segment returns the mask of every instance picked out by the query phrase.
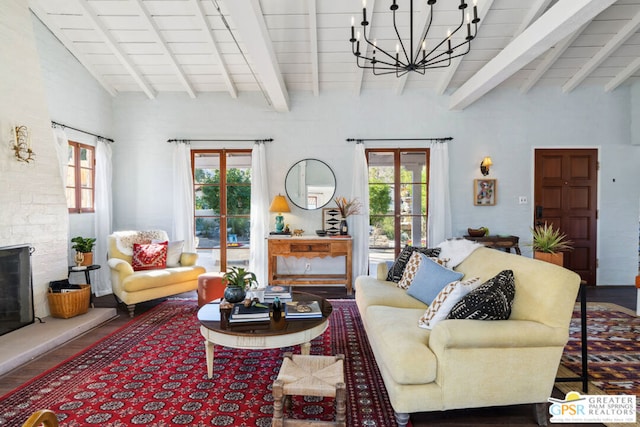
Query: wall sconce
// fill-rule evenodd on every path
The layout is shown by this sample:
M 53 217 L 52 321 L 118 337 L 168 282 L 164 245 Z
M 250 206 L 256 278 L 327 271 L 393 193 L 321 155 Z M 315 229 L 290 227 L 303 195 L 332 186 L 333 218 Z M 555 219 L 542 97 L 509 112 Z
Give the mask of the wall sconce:
M 483 176 L 487 176 L 489 174 L 490 168 L 492 165 L 492 159 L 488 156 L 481 161 L 480 168 L 480 170 Z
M 35 154 L 31 148 L 31 140 L 29 131 L 27 127 L 23 125 L 24 126 L 17 126 L 13 129 L 14 137 L 14 141 L 13 148 L 15 152 L 15 156 L 18 161 L 22 161 L 28 163 L 35 160 Z
M 277 213 L 276 217 L 275 228 L 276 233 L 284 233 L 284 218 L 281 212 L 290 212 L 290 208 L 285 197 L 279 194 L 280 195 L 275 196 L 270 206 L 269 211 Z

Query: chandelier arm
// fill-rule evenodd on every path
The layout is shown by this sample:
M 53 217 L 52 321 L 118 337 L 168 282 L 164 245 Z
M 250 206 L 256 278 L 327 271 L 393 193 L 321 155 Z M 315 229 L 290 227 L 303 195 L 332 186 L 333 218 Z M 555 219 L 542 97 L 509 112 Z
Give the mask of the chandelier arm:
M 380 52 L 392 60 L 395 63 L 391 66 L 395 66 L 396 61 L 396 57 L 395 56 L 390 54 L 386 51 L 378 46 L 377 46 L 369 40 L 363 32 L 364 39 L 367 43 L 369 45 L 375 49 L 373 50 Z M 402 61 L 398 60 L 398 64 L 403 67 L 407 66 L 407 64 Z M 373 58 L 369 58 L 362 55 L 360 55 L 364 58 L 365 58 L 370 61 L 373 61 Z M 388 63 L 384 61 L 377 59 L 374 61 L 379 62 Z
M 399 61 L 399 59 L 394 56 L 393 59 L 396 60 L 404 66 L 406 66 L 409 62 L 410 64 L 410 59 L 408 55 L 407 54 L 404 44 L 397 28 L 396 17 L 396 11 L 394 10 L 392 11 L 393 21 L 393 27 L 399 42 L 399 44 L 401 47 L 407 63 L 406 65 L 404 62 Z M 413 4 L 413 0 L 411 0 L 411 5 Z M 388 56 L 390 56 L 389 54 L 385 52 Z M 411 34 L 411 38 L 413 37 Z
M 384 61 L 375 59 L 377 60 L 373 63 L 372 59 L 364 56 L 358 56 L 357 59 L 357 64 L 359 68 L 371 69 L 375 68 L 390 69 L 396 70 L 394 69 L 398 68 L 395 63 L 391 63 Z M 369 65 L 361 65 L 360 65 L 358 61 L 362 57 L 364 64 L 368 63 L 367 62 L 367 61 L 373 65 L 367 66 Z M 383 64 L 389 67 L 390 68 L 382 67 L 375 67 L 375 64 Z
M 466 51 L 464 53 L 460 53 L 455 55 L 449 56 L 447 58 L 436 61 L 428 61 L 425 65 L 426 68 L 435 68 L 431 66 L 434 64 L 437 64 L 445 61 L 449 61 L 449 62 L 453 59 L 466 55 L 470 50 L 470 43 L 468 43 L 468 47 Z M 464 43 L 462 43 L 457 46 L 454 49 L 461 46 Z M 436 59 L 438 57 L 436 57 L 432 59 Z
M 419 55 L 423 45 L 426 46 L 426 39 L 429 32 L 431 28 L 433 19 L 433 5 L 429 5 L 430 9 L 429 16 L 429 21 L 426 29 L 424 33 L 424 35 L 420 41 L 420 44 L 418 48 L 413 62 L 418 64 L 419 60 Z M 425 57 L 427 57 L 426 52 L 426 48 L 425 51 Z M 433 51 L 433 49 L 430 53 L 430 55 Z
M 407 54 L 407 50 L 404 46 L 404 44 L 402 41 L 402 37 L 400 37 L 400 33 L 398 30 L 398 25 L 396 21 L 396 12 L 397 11 L 393 10 L 393 30 L 395 31 L 398 38 L 398 43 L 402 48 L 402 52 L 407 63 L 402 65 L 407 65 L 411 63 L 411 57 Z M 413 45 L 413 0 L 409 0 L 411 5 L 409 11 L 409 35 L 412 37 L 408 40 L 411 40 L 411 45 Z

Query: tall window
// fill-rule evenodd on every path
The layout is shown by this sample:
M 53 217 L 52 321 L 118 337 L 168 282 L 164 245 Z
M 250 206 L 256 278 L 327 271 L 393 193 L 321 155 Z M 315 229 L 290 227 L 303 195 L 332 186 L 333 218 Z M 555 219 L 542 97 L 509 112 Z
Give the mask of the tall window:
M 225 272 L 228 265 L 248 265 L 250 240 L 251 176 L 251 150 L 192 150 L 192 163 L 194 167 L 194 190 L 196 235 L 198 239 L 198 249 L 211 249 L 215 267 Z
M 394 259 L 405 245 L 426 246 L 426 238 L 428 207 L 428 179 L 429 149 L 368 149 L 367 153 L 369 176 L 370 224 L 371 228 L 370 243 L 370 255 L 373 261 L 377 262 L 388 259 Z
M 68 150 L 68 158 L 67 179 L 66 194 L 68 209 L 70 213 L 75 213 L 94 212 L 95 163 L 95 148 L 92 146 L 69 141 Z

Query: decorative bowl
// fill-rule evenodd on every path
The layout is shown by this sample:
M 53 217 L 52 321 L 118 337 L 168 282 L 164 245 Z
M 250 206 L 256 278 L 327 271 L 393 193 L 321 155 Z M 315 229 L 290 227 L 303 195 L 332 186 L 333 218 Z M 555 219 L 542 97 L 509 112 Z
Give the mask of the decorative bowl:
M 326 236 L 327 233 L 326 230 L 317 230 L 315 231 L 318 236 L 322 237 Z
M 487 231 L 483 228 L 476 229 L 472 228 L 468 228 L 468 235 L 472 237 L 481 237 L 485 236 L 486 232 Z

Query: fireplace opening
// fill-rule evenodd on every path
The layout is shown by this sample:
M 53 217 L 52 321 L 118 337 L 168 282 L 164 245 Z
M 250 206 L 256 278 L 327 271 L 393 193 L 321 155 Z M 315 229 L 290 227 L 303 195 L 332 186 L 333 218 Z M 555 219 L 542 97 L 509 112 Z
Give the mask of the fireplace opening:
M 32 249 L 30 244 L 0 247 L 0 336 L 30 324 L 34 323 L 34 312 L 33 293 L 31 275 L 31 257 Z

